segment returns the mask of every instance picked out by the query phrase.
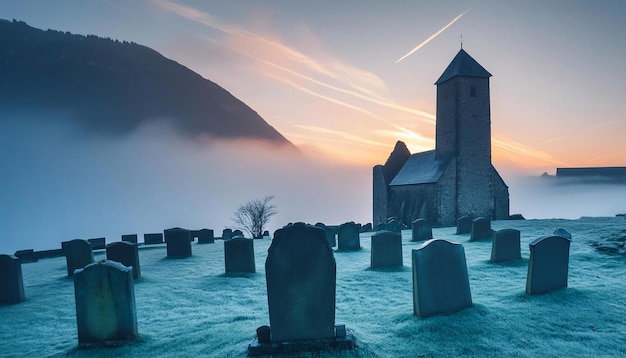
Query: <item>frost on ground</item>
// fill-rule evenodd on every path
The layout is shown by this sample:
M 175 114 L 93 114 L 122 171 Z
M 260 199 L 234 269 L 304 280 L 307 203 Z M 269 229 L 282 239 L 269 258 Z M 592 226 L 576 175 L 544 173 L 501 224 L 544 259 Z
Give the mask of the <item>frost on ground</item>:
M 403 231 L 404 268 L 391 270 L 370 270 L 370 234 L 361 235 L 363 249 L 355 252 L 336 252 L 337 272 L 336 322 L 353 330 L 359 346 L 357 351 L 323 354 L 332 357 L 389 357 L 488 356 L 525 357 L 548 356 L 626 356 L 626 322 L 623 317 L 626 288 L 624 277 L 626 257 L 598 252 L 592 243 L 620 233 L 626 228 L 626 219 L 616 217 L 563 220 L 498 221 L 493 223 L 493 229 L 513 228 L 521 231 L 522 260 L 496 264 L 489 263 L 491 243 L 487 241 L 469 242 L 469 235 L 454 235 L 455 228 L 433 229 L 434 237 L 464 244 L 474 307 L 456 313 L 422 319 L 413 315 L 410 251 L 420 243 L 410 242 L 410 230 Z M 47 259 L 22 265 L 27 300 L 17 305 L 0 306 L 0 357 L 80 356 L 99 357 L 138 356 L 143 357 L 201 356 L 214 357 L 243 357 L 257 327 L 269 323 L 266 293 L 264 264 L 270 239 L 255 240 L 257 273 L 233 276 L 224 275 L 223 243 L 193 245 L 193 256 L 186 259 L 166 259 L 165 246 L 140 248 L 142 277 L 136 282 L 135 289 L 140 340 L 121 347 L 78 350 L 73 283 L 66 273 L 64 258 Z M 563 228 L 572 234 L 569 269 L 569 288 L 537 296 L 528 296 L 524 294 L 529 253 L 528 243 L 541 236 L 552 234 L 556 228 Z M 96 253 L 96 259 L 104 258 L 104 253 Z

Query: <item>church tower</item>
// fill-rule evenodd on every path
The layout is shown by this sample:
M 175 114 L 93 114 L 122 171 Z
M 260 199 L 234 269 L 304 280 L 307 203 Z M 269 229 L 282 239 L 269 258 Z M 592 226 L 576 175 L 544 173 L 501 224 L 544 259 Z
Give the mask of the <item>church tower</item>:
M 454 157 L 456 190 L 456 217 L 467 215 L 492 217 L 494 213 L 494 197 L 492 191 L 490 104 L 489 73 L 465 51 L 461 49 L 436 82 L 437 90 L 436 131 L 436 158 Z

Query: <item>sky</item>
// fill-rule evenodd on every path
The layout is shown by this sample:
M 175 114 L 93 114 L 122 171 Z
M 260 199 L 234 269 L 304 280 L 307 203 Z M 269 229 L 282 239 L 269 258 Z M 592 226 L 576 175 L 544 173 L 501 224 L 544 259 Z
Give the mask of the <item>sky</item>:
M 500 171 L 531 174 L 554 173 L 557 166 L 626 166 L 626 150 L 622 141 L 626 128 L 626 67 L 622 64 L 626 54 L 626 4 L 622 1 L 411 1 L 260 1 L 196 1 L 152 0 L 127 2 L 122 0 L 66 1 L 1 1 L 0 18 L 24 20 L 31 26 L 137 42 L 152 48 L 222 86 L 259 113 L 268 122 L 311 157 L 368 167 L 385 161 L 397 140 L 403 140 L 414 153 L 434 148 L 436 100 L 435 82 L 463 44 L 463 48 L 493 75 L 491 79 L 491 103 L 493 162 Z

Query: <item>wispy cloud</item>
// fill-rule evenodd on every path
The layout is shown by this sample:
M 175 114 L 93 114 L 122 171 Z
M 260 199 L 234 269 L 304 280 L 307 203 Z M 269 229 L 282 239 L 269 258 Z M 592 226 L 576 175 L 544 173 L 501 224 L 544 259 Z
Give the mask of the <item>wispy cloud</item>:
M 395 62 L 396 64 L 400 62 L 414 53 L 423 47 L 434 39 L 442 33 L 451 26 L 462 17 L 469 11 L 472 9 L 470 8 L 465 11 L 456 17 L 446 25 L 442 28 L 433 34 L 421 43 L 406 54 L 400 58 Z
M 564 166 L 570 166 L 570 164 L 554 158 L 550 155 L 542 151 L 536 150 L 529 147 L 523 144 L 507 139 L 499 139 L 492 135 L 492 143 L 495 147 L 513 154 L 517 155 L 521 155 L 539 160 L 544 163 L 548 163 L 553 164 Z

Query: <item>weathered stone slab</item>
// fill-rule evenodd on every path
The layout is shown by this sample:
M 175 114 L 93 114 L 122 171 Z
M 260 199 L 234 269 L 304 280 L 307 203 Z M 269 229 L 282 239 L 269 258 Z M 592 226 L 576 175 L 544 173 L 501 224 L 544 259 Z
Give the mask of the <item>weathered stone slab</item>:
M 170 258 L 186 258 L 192 256 L 191 239 L 189 230 L 178 228 L 172 228 L 164 231 L 165 243 L 166 241 L 167 257 Z
M 480 217 L 472 220 L 472 226 L 470 240 L 471 241 L 489 240 L 493 238 L 493 232 L 491 228 L 491 222 L 489 218 L 484 217 Z
M 472 216 L 464 215 L 466 216 L 462 216 L 457 219 L 457 229 L 456 234 L 467 234 L 471 233 L 473 217 Z
M 560 236 L 571 240 L 572 238 L 572 237 L 571 233 L 564 229 L 560 228 L 554 231 L 554 233 L 555 236 Z
M 386 267 L 392 267 L 403 266 L 402 245 L 402 235 L 396 232 L 384 231 L 375 233 L 371 237 L 371 268 Z
M 357 250 L 361 249 L 360 242 L 359 232 L 355 223 L 353 222 L 349 222 L 340 225 L 339 229 L 338 240 L 338 250 Z
M 163 239 L 163 234 L 161 233 L 146 233 L 148 234 L 144 234 L 144 244 L 146 245 L 161 244 L 164 242 Z
M 89 264 L 93 263 L 94 260 L 91 245 L 87 240 L 76 239 L 76 240 L 67 241 L 62 243 L 63 250 L 66 258 L 68 276 L 73 276 L 75 269 L 80 269 L 84 267 Z
M 19 258 L 11 255 L 6 255 L 2 254 L 0 257 L 0 304 L 15 304 L 25 300 L 21 262 Z
M 388 221 L 386 230 L 391 232 L 400 233 L 401 233 L 402 227 L 403 226 L 401 222 L 399 220 L 395 219 L 392 219 Z
M 325 233 L 325 237 L 330 247 L 334 247 L 337 245 L 335 232 L 332 228 L 328 228 L 325 224 L 321 223 L 316 223 L 315 226 L 316 227 L 323 229 Z
M 84 347 L 128 341 L 137 338 L 138 333 L 134 289 L 134 283 L 131 269 L 113 261 L 101 260 L 76 271 L 74 281 L 78 335 L 79 346 Z
M 198 239 L 197 243 L 200 244 L 214 243 L 214 231 L 211 229 L 202 229 L 196 231 L 196 236 Z
M 287 341 L 334 338 L 335 320 L 336 265 L 332 251 L 327 242 L 324 230 L 304 223 L 297 223 L 276 231 L 269 250 L 265 266 L 271 331 L 271 340 L 275 342 Z
M 413 221 L 412 226 L 412 241 L 425 241 L 429 240 L 433 238 L 432 229 L 430 222 L 427 219 L 421 218 Z
M 529 244 L 530 250 L 530 257 L 526 288 L 526 294 L 531 295 L 545 293 L 550 291 L 567 287 L 568 279 L 569 251 L 571 240 L 561 236 L 547 236 L 536 239 Z
M 121 239 L 122 241 L 137 244 L 138 242 L 138 235 L 136 234 L 124 234 L 126 235 L 121 235 Z
M 105 237 L 102 237 L 98 238 L 86 239 L 91 244 L 92 250 L 96 250 L 105 249 L 106 247 L 106 239 Z
M 136 243 L 121 241 L 122 242 L 117 242 L 107 245 L 106 251 L 107 259 L 109 260 L 118 262 L 127 267 L 132 267 L 133 271 L 133 275 L 134 279 L 138 279 L 141 275 L 138 251 L 138 247 Z
M 254 240 L 241 237 L 236 237 L 224 241 L 224 248 L 225 270 L 226 273 L 252 273 L 256 272 L 254 252 Z
M 491 262 L 500 262 L 521 259 L 520 231 L 513 229 L 504 229 L 502 230 L 495 231 L 494 240 L 492 241 Z
M 433 239 L 426 242 L 416 249 L 412 250 L 413 282 L 413 292 L 414 314 L 420 317 L 426 317 L 438 314 L 452 313 L 472 306 L 472 302 L 467 269 L 464 249 L 462 245 L 439 239 Z

